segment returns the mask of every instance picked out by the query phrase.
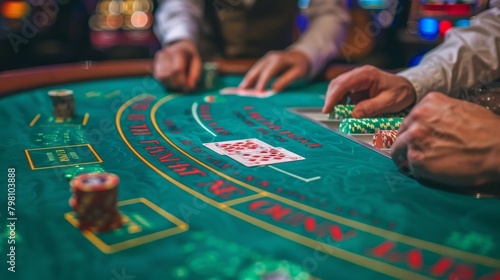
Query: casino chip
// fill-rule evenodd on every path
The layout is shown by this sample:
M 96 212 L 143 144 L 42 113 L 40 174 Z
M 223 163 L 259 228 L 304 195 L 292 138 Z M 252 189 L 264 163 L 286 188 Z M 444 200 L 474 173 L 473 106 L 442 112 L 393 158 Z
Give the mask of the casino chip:
M 380 149 L 390 149 L 394 143 L 396 139 L 397 135 L 397 130 L 377 130 L 373 136 L 372 145 Z
M 355 105 L 347 105 L 337 104 L 339 105 L 335 105 L 334 108 L 333 112 L 329 114 L 329 119 L 341 120 L 346 118 L 350 118 L 354 109 Z
M 70 184 L 73 195 L 69 201 L 70 206 L 75 210 L 79 223 L 80 230 L 87 230 L 95 232 L 109 232 L 122 226 L 122 218 L 120 213 L 117 208 L 118 189 L 119 179 L 116 175 L 109 173 L 86 173 L 77 176 L 71 180 Z
M 300 266 L 296 264 L 291 263 L 287 261 L 268 260 L 254 263 L 252 266 L 244 270 L 239 276 L 239 280 L 305 280 L 310 279 L 310 274 Z
M 47 94 L 51 97 L 54 107 L 53 112 L 56 118 L 70 118 L 74 116 L 75 112 L 75 103 L 72 90 L 64 89 L 59 89 L 57 90 L 50 90 Z
M 397 130 L 401 124 L 404 118 L 359 118 L 361 119 L 348 118 L 341 121 L 339 125 L 339 131 L 345 134 L 372 134 L 379 130 Z
M 345 104 L 338 104 L 336 105 L 335 105 L 333 110 L 328 116 L 329 119 L 340 120 L 346 119 L 348 118 L 352 118 L 352 113 L 355 107 L 355 105 L 351 104 L 343 105 Z M 408 115 L 410 110 L 409 109 L 405 109 L 405 110 L 399 112 L 393 113 L 387 113 L 381 114 L 375 117 L 382 118 L 397 118 L 404 117 Z
M 205 62 L 203 66 L 203 70 L 202 77 L 203 87 L 206 89 L 212 89 L 216 88 L 216 83 L 218 76 L 218 64 L 214 62 Z
M 225 102 L 225 98 L 223 96 L 217 95 L 213 95 L 213 94 L 211 95 L 206 95 L 203 99 L 205 102 L 210 103 L 221 103 Z

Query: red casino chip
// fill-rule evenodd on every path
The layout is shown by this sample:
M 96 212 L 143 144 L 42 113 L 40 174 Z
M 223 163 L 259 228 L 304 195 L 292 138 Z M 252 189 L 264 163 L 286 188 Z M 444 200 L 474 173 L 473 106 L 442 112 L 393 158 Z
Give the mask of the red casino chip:
M 396 139 L 397 135 L 397 130 L 379 130 L 377 131 L 376 131 L 373 137 L 372 143 L 376 148 L 383 149 L 390 149 L 394 143 Z
M 73 195 L 69 200 L 70 205 L 76 212 L 79 222 L 79 228 L 82 230 L 87 230 L 95 232 L 105 232 L 114 230 L 122 226 L 122 220 L 121 215 L 117 208 L 118 191 L 119 177 L 110 173 L 86 173 L 78 176 L 71 180 L 70 184 Z

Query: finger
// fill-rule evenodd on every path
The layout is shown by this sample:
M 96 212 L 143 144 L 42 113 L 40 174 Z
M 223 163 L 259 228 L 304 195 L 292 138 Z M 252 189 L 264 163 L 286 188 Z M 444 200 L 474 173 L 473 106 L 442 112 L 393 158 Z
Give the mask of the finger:
M 409 170 L 408 158 L 407 157 L 409 143 L 410 139 L 409 138 L 408 133 L 399 134 L 399 132 L 395 142 L 392 147 L 391 157 L 396 166 L 402 171 L 404 172 L 404 171 L 408 172 Z
M 263 66 L 262 61 L 260 61 L 255 64 L 252 67 L 247 73 L 244 78 L 242 82 L 240 83 L 238 87 L 243 89 L 247 89 L 253 87 L 257 81 L 258 78 Z
M 153 72 L 154 76 L 162 85 L 167 86 L 169 85 L 168 78 L 169 78 L 169 74 L 168 67 L 172 64 L 171 60 L 171 56 L 166 55 L 162 50 L 155 55 L 154 62 L 154 67 Z
M 276 91 L 281 91 L 284 89 L 291 83 L 295 80 L 303 76 L 303 70 L 298 67 L 293 67 L 284 73 L 276 80 L 272 86 L 273 90 Z
M 337 79 L 333 79 L 329 84 L 326 95 L 324 105 L 322 109 L 322 113 L 327 114 L 331 112 L 333 108 L 333 106 L 339 102 L 347 93 L 348 92 L 344 92 L 342 88 L 338 85 Z
M 187 74 L 187 59 L 185 54 L 178 54 L 173 57 L 172 62 L 172 74 L 170 79 L 169 80 L 170 86 L 175 89 L 180 89 L 184 90 L 186 88 Z
M 365 90 L 371 88 L 373 79 L 365 70 L 356 69 L 349 72 L 343 74 L 331 81 L 326 94 L 325 103 L 322 112 L 324 113 L 328 113 L 332 110 L 333 106 L 339 102 L 347 93 L 351 92 L 355 92 Z
M 432 136 L 433 131 L 432 128 L 413 121 L 409 126 L 407 130 L 403 132 L 398 132 L 396 140 L 392 147 L 393 152 L 392 155 L 393 161 L 401 168 L 401 164 L 409 166 L 410 168 L 414 167 L 421 162 L 425 154 L 426 153 L 432 150 L 435 142 Z
M 166 87 L 172 90 L 179 91 L 184 91 L 185 89 L 185 78 L 181 78 L 186 76 L 184 75 L 186 74 L 179 73 L 175 73 L 171 75 L 166 82 Z
M 424 103 L 419 103 L 411 110 L 409 114 L 405 117 L 398 130 L 398 134 L 403 133 L 409 130 L 412 125 L 419 123 L 421 123 L 422 118 L 426 119 L 426 118 L 432 114 L 428 112 L 428 111 L 424 105 Z
M 425 151 L 413 149 L 411 147 L 407 152 L 407 158 L 410 169 L 412 170 L 414 175 L 419 175 L 414 171 L 416 171 L 423 165 L 424 155 Z
M 406 132 L 411 124 L 412 124 L 413 120 L 411 114 L 404 118 L 398 130 L 398 135 L 399 135 Z
M 401 108 L 392 104 L 394 100 L 394 96 L 389 92 L 383 92 L 378 95 L 360 102 L 356 105 L 353 111 L 352 116 L 355 118 L 360 118 L 373 117 L 385 113 L 396 112 L 403 108 Z
M 259 76 L 256 84 L 255 89 L 259 91 L 263 91 L 266 89 L 267 85 L 271 79 L 272 78 L 277 75 L 284 70 L 285 65 L 280 62 L 281 61 L 276 60 L 272 60 L 263 67 L 264 68 Z
M 191 59 L 188 71 L 188 79 L 187 84 L 188 90 L 194 90 L 198 81 L 200 77 L 201 71 L 201 63 L 202 65 L 201 59 L 198 53 L 194 53 Z

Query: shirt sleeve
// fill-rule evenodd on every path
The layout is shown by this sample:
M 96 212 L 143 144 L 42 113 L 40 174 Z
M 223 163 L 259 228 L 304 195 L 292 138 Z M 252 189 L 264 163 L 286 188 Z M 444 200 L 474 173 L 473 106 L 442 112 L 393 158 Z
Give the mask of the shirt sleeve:
M 302 35 L 299 40 L 290 46 L 289 49 L 299 50 L 306 54 L 311 64 L 308 74 L 309 79 L 314 77 L 325 65 L 332 58 L 339 53 L 340 45 L 343 41 L 350 21 L 350 13 L 344 0 L 311 0 L 308 8 L 304 11 L 309 20 L 309 27 Z
M 155 23 L 154 30 L 160 42 L 165 45 L 178 40 L 185 39 L 190 39 L 196 42 L 198 41 L 199 31 L 199 26 L 202 21 L 203 16 L 204 4 L 204 0 L 164 0 L 160 2 L 155 15 Z
M 418 103 L 428 92 L 436 91 L 448 94 L 452 91 L 461 87 L 470 87 L 482 82 L 484 83 L 491 82 L 496 79 L 500 78 L 500 8 L 493 8 L 480 14 L 472 20 L 469 27 L 452 28 L 446 35 L 443 43 L 427 54 L 424 57 L 419 65 L 400 72 L 398 75 L 407 78 L 413 85 L 416 91 Z

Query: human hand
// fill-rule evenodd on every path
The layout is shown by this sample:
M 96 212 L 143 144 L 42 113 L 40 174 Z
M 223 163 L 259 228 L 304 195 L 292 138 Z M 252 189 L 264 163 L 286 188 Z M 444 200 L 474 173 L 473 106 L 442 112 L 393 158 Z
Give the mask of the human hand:
M 253 66 L 252 67 L 245 76 L 239 87 L 246 89 L 254 87 L 257 90 L 264 91 L 272 77 L 279 76 L 277 80 L 272 85 L 272 89 L 275 91 L 280 91 L 284 89 L 292 82 L 305 76 L 308 71 L 310 62 L 307 57 L 303 52 L 296 50 L 292 50 L 288 51 L 270 51 Z
M 190 40 L 182 40 L 174 42 L 170 45 L 164 47 L 155 54 L 154 61 L 154 66 L 153 73 L 156 79 L 166 87 L 170 89 L 184 91 L 184 92 L 194 90 L 199 79 L 201 71 L 201 58 L 194 42 Z
M 451 186 L 478 186 L 500 180 L 500 117 L 480 106 L 469 102 L 451 98 L 440 93 L 434 92 L 426 95 L 418 105 L 413 108 L 400 127 L 396 141 L 392 147 L 393 151 L 392 156 L 394 162 L 402 169 L 408 169 L 415 178 Z
M 355 96 L 367 91 L 369 92 L 369 98 L 358 103 L 353 112 L 352 116 L 356 118 L 372 117 L 384 113 L 389 113 L 398 112 L 406 108 L 415 102 L 416 98 L 416 94 L 412 84 L 405 78 L 381 70 L 372 66 L 362 66 L 339 76 L 331 81 L 328 88 L 322 112 L 326 114 L 331 112 L 334 105 L 349 93 Z

